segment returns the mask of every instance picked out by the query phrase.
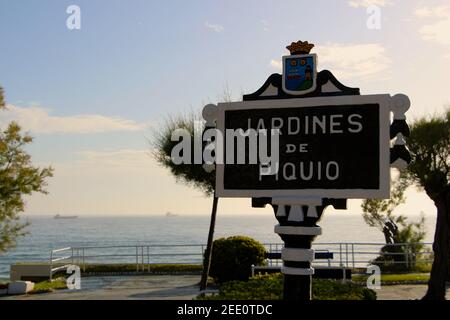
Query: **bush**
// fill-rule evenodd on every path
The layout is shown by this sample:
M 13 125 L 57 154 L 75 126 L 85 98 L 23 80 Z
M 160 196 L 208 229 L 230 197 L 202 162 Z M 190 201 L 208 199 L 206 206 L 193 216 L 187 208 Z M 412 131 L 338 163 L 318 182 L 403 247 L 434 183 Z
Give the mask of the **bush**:
M 425 219 L 423 215 L 422 215 L 419 221 L 414 223 L 407 222 L 405 216 L 399 216 L 393 221 L 394 225 L 398 225 L 402 228 L 397 228 L 393 236 L 393 244 L 387 244 L 383 246 L 378 257 L 370 263 L 378 265 L 383 272 L 418 272 L 425 269 L 427 264 L 420 261 L 429 258 L 422 253 L 426 247 L 421 243 L 424 239 L 426 234 L 424 229 Z M 405 245 L 395 245 L 397 244 L 407 244 Z
M 227 238 L 222 238 L 215 240 L 213 244 L 212 257 L 210 271 L 210 276 L 214 278 L 216 282 L 221 283 L 234 280 L 239 280 L 244 281 L 248 280 L 251 275 L 251 265 L 263 265 L 265 262 L 265 247 L 257 241 L 251 238 L 243 236 L 234 236 Z
M 378 265 L 382 272 L 389 272 L 393 273 L 398 272 L 429 272 L 431 269 L 430 258 L 429 254 L 424 254 L 425 246 L 420 243 L 410 243 L 412 244 L 399 246 L 387 245 L 383 246 L 378 257 L 370 262 L 371 264 Z
M 240 281 L 233 281 L 222 284 L 219 289 L 219 294 L 214 296 L 210 296 L 200 299 L 215 300 L 281 300 L 283 295 L 283 278 L 282 274 L 274 274 L 270 275 L 255 276 L 246 282 Z M 349 281 L 342 283 L 341 281 L 321 279 L 314 279 L 312 285 L 312 290 L 313 300 L 376 300 L 376 293 L 372 290 L 366 288 Z

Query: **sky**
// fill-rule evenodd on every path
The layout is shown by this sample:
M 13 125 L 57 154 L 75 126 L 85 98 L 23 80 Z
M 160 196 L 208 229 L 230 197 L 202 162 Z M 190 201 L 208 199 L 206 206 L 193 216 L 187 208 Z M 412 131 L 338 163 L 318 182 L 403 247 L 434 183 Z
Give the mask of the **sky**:
M 450 1 L 389 0 L 291 1 L 250 0 L 246 1 L 224 1 L 70 0 L 0 0 L 0 84 L 5 90 L 8 110 L 0 112 L 0 128 L 13 119 L 36 139 L 28 148 L 36 165 L 55 167 L 54 177 L 49 180 L 48 195 L 35 194 L 27 199 L 26 213 L 33 214 L 121 215 L 151 215 L 169 212 L 188 215 L 210 213 L 211 200 L 198 191 L 176 182 L 167 170 L 158 166 L 151 156 L 151 136 L 168 116 L 192 110 L 199 111 L 206 104 L 219 102 L 225 89 L 230 91 L 234 100 L 239 100 L 243 94 L 255 92 L 273 72 L 281 72 L 281 57 L 289 52 L 284 48 L 293 41 L 307 40 L 317 46 L 311 51 L 318 54 L 319 70 L 328 69 L 345 85 L 360 88 L 362 94 L 381 93 L 406 93 L 413 103 L 407 115 L 410 120 L 442 111 L 450 101 L 448 78 L 450 67 Z M 434 214 L 433 204 L 423 193 L 411 188 L 408 192 L 408 203 L 399 208 L 399 212 L 407 214 L 419 213 Z M 266 213 L 271 209 L 251 209 L 250 199 L 223 199 L 218 207 L 221 214 Z M 66 23 L 71 14 L 66 11 L 71 4 L 80 7 L 81 29 L 69 29 Z M 369 28 L 367 22 L 372 17 L 371 4 L 380 10 L 379 28 Z M 360 213 L 359 200 L 349 201 L 349 213 Z

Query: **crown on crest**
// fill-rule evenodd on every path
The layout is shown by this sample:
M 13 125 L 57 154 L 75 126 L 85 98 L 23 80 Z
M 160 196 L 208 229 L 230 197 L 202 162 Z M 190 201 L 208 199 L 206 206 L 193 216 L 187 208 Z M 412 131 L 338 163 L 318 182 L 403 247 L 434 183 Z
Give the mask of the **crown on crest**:
M 291 45 L 287 46 L 286 48 L 290 51 L 291 55 L 300 54 L 309 54 L 311 50 L 315 45 L 311 43 L 308 43 L 308 41 L 303 41 L 305 42 L 298 40 L 300 41 L 294 42 L 292 42 Z

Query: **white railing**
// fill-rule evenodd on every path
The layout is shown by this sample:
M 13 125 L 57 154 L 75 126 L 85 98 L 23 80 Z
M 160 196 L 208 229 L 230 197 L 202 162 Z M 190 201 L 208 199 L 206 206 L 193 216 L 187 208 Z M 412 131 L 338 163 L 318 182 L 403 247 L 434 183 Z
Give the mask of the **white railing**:
M 203 260 L 203 254 L 206 246 L 198 244 L 184 244 L 180 245 L 149 245 L 70 247 L 50 251 L 50 265 L 51 275 L 58 271 L 63 270 L 70 264 L 79 265 L 85 272 L 87 264 L 136 264 L 136 272 L 151 272 L 151 264 L 201 264 Z M 327 264 L 328 266 L 351 267 L 349 268 L 366 267 L 373 260 L 381 255 L 395 257 L 393 264 L 403 264 L 407 267 L 419 262 L 424 263 L 431 262 L 432 254 L 431 243 L 392 244 L 391 247 L 403 247 L 400 252 L 380 253 L 380 249 L 387 244 L 381 243 L 313 243 L 313 249 L 317 252 L 328 252 L 333 254 L 333 259 L 318 259 L 314 261 L 315 265 Z M 264 245 L 269 253 L 281 252 L 283 243 L 266 243 Z M 275 259 L 269 261 L 269 265 L 282 265 L 282 260 Z M 422 245 L 424 249 L 417 253 L 413 248 Z
M 52 278 L 53 274 L 59 271 L 66 269 L 69 265 L 74 263 L 73 256 L 73 250 L 70 246 L 66 248 L 62 248 L 53 250 L 50 251 L 50 280 L 52 280 Z M 57 256 L 63 254 L 67 254 L 70 253 L 70 255 L 61 256 Z M 68 261 L 70 261 L 70 264 L 68 264 Z
M 432 262 L 432 257 L 433 253 L 432 248 L 432 243 L 400 243 L 387 245 L 384 243 L 317 243 L 312 245 L 315 250 L 325 248 L 334 254 L 334 258 L 332 261 L 332 265 L 354 268 L 361 267 L 365 267 L 378 257 L 383 256 L 389 259 L 391 264 L 403 264 L 407 269 L 417 263 L 428 263 Z M 395 250 L 380 252 L 381 248 L 388 247 Z M 315 263 L 325 263 L 319 260 Z M 423 247 L 420 251 L 416 250 L 421 247 Z
M 150 245 L 118 246 L 100 246 L 78 247 L 71 247 L 53 250 L 50 253 L 50 268 L 51 272 L 50 279 L 55 272 L 66 269 L 70 264 L 80 266 L 84 272 L 87 264 L 135 264 L 136 267 L 135 272 L 151 272 L 151 264 L 201 264 L 203 260 L 204 245 L 199 245 L 184 244 L 180 245 Z M 67 254 L 58 258 L 57 254 Z

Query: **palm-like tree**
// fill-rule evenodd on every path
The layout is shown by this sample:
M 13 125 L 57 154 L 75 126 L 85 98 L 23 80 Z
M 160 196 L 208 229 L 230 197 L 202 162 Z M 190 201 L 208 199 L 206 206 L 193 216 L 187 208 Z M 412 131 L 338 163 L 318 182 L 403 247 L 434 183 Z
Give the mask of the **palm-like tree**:
M 200 290 L 205 290 L 207 286 L 207 282 L 210 265 L 215 224 L 217 211 L 218 199 L 215 195 L 214 191 L 215 179 L 215 172 L 206 172 L 201 164 L 194 164 L 193 158 L 190 164 L 183 164 L 177 165 L 173 163 L 171 156 L 172 149 L 178 142 L 171 139 L 174 130 L 179 129 L 185 129 L 190 133 L 192 145 L 194 140 L 195 125 L 195 121 L 200 121 L 202 117 L 192 112 L 191 113 L 168 118 L 162 126 L 153 134 L 153 155 L 157 162 L 164 167 L 168 168 L 178 181 L 194 187 L 200 190 L 208 196 L 213 196 L 213 201 L 210 225 L 202 275 Z

